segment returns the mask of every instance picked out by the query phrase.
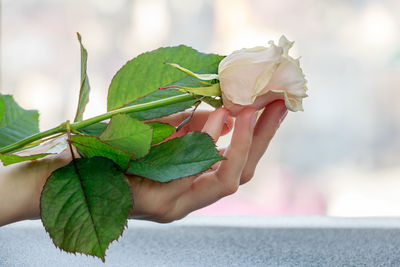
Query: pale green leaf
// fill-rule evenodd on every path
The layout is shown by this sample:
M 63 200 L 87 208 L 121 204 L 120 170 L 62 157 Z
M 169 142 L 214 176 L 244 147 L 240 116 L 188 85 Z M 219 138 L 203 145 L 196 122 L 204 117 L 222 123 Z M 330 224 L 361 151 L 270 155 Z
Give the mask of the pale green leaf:
M 109 160 L 102 158 L 82 158 L 76 160 L 76 166 L 73 162 L 53 172 L 44 186 L 41 197 L 41 217 L 44 226 L 56 246 L 65 251 L 75 253 L 81 253 L 98 257 L 105 261 L 105 252 L 111 242 L 120 237 L 126 225 L 133 201 L 129 185 L 124 174 Z
M 130 154 L 134 154 L 134 158 L 140 158 L 146 155 L 149 151 L 152 139 L 153 133 L 152 128 L 148 125 L 137 120 L 131 118 L 125 114 L 118 114 L 113 116 L 110 122 L 106 128 L 102 133 L 99 138 L 103 141 Z
M 4 165 L 5 166 L 21 162 L 25 161 L 34 160 L 45 157 L 46 156 L 50 154 L 48 153 L 44 153 L 40 154 L 36 154 L 27 156 L 22 156 L 15 154 L 0 154 L 0 159 Z
M 14 100 L 12 96 L 8 95 L 0 95 L 0 98 L 2 98 L 4 105 L 4 114 L 0 123 L 0 148 L 5 146 L 16 142 L 24 138 L 39 132 L 38 118 L 39 116 L 38 112 L 34 110 L 25 110 L 20 107 Z
M 211 80 L 218 79 L 218 74 L 199 74 L 192 72 L 192 71 L 185 68 L 179 65 L 174 63 L 170 63 L 166 62 L 165 64 L 169 65 L 176 68 L 185 73 L 195 78 L 197 78 L 203 80 Z
M 139 160 L 132 160 L 128 169 L 128 173 L 141 176 L 153 180 L 160 182 L 167 182 L 171 180 L 196 174 L 204 171 L 210 168 L 215 163 L 220 160 L 224 159 L 218 152 L 210 136 L 204 133 L 198 132 L 193 132 L 178 138 L 172 139 L 159 145 L 152 147 L 152 148 L 147 156 Z
M 221 96 L 221 91 L 219 82 L 208 86 L 196 87 L 192 87 L 174 86 L 170 86 L 170 88 L 175 88 L 185 92 L 188 92 L 196 95 L 203 96 L 211 96 L 209 97 Z
M 25 161 L 34 160 L 44 157 L 51 154 L 58 154 L 65 150 L 68 146 L 65 135 L 60 137 L 43 142 L 36 146 L 21 150 L 13 154 L 0 154 L 0 159 L 6 167 L 8 165 Z
M 83 114 L 86 106 L 89 100 L 90 87 L 87 72 L 87 61 L 88 55 L 87 51 L 83 45 L 82 42 L 81 37 L 79 33 L 77 33 L 78 39 L 80 44 L 81 58 L 81 72 L 80 91 L 79 95 L 78 106 L 75 118 L 74 120 L 75 122 L 80 121 L 83 119 Z

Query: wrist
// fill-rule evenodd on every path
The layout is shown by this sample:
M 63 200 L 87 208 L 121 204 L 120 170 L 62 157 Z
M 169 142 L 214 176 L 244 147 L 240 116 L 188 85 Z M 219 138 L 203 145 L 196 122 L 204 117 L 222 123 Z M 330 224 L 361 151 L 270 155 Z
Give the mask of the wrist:
M 26 162 L 4 167 L 0 165 L 0 225 L 6 224 L 22 220 L 31 219 L 36 219 L 40 217 L 40 194 L 47 179 L 53 171 L 67 164 L 71 159 L 70 154 L 65 152 L 58 155 L 52 155 L 33 162 Z

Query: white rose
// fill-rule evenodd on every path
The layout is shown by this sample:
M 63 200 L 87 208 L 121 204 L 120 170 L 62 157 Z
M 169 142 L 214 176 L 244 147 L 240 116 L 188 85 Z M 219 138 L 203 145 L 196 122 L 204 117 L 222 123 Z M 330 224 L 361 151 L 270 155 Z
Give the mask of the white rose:
M 256 47 L 248 49 L 242 49 L 234 52 L 222 60 L 219 65 L 218 72 L 224 105 L 229 108 L 238 108 L 236 104 L 244 106 L 251 105 L 260 108 L 277 99 L 283 99 L 289 111 L 303 111 L 302 99 L 307 97 L 307 90 L 305 77 L 299 64 L 299 59 L 295 59 L 289 56 L 288 51 L 294 43 L 288 41 L 283 35 L 279 41 L 278 47 L 271 40 L 268 47 Z

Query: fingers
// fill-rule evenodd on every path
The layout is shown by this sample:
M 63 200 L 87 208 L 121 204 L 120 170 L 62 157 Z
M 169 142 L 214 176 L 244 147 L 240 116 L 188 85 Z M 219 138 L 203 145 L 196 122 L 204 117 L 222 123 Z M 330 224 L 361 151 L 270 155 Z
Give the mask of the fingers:
M 257 117 L 257 113 L 254 108 L 248 107 L 240 112 L 236 120 L 235 127 L 230 145 L 224 155 L 227 160 L 222 162 L 217 172 L 218 180 L 222 183 L 223 187 L 222 194 L 226 195 L 234 193 L 239 185 L 241 175 L 246 163 L 252 143 L 254 127 Z
M 262 109 L 271 103 L 277 100 L 282 99 L 283 101 L 283 97 L 281 93 L 269 92 L 268 93 L 257 97 L 253 104 L 250 106 L 258 110 Z M 222 96 L 225 109 L 226 108 L 230 111 L 230 115 L 235 117 L 239 114 L 241 110 L 242 110 L 247 106 L 232 103 L 222 92 Z
M 225 123 L 227 119 L 229 114 L 228 110 L 224 108 L 220 108 L 210 113 L 207 120 L 204 125 L 202 131 L 206 133 L 215 141 L 216 143 L 221 135 L 222 131 L 225 126 Z
M 249 181 L 253 176 L 257 165 L 259 161 L 265 152 L 269 144 L 275 133 L 279 127 L 281 122 L 287 114 L 287 109 L 283 101 L 279 100 L 273 102 L 267 106 L 264 110 L 262 114 L 259 118 L 255 127 L 252 144 L 245 168 L 244 168 L 240 182 L 241 185 Z
M 193 211 L 213 203 L 219 199 L 236 191 L 240 181 L 241 174 L 246 162 L 252 141 L 253 131 L 253 127 L 257 114 L 255 109 L 251 108 L 246 108 L 237 117 L 233 134 L 231 144 L 226 151 L 225 156 L 227 160 L 222 161 L 219 168 L 215 171 L 205 173 L 195 179 L 191 185 L 177 200 L 174 210 L 173 218 L 180 218 Z
M 213 129 L 213 123 L 217 122 L 221 120 L 221 118 L 225 118 L 226 120 L 219 135 L 224 135 L 228 133 L 233 127 L 233 119 L 226 114 L 228 113 L 225 108 L 221 108 L 212 112 L 210 111 L 199 110 L 195 112 L 193 116 L 187 124 L 182 128 L 178 131 L 174 132 L 170 138 L 174 138 L 179 137 L 188 133 L 188 132 L 199 131 L 207 132 L 209 131 L 213 133 L 219 129 Z M 191 115 L 191 112 L 182 112 L 161 118 L 151 121 L 156 121 L 169 124 L 176 127 L 183 121 Z M 210 119 L 212 122 L 206 122 Z M 228 116 L 226 119 L 225 116 Z

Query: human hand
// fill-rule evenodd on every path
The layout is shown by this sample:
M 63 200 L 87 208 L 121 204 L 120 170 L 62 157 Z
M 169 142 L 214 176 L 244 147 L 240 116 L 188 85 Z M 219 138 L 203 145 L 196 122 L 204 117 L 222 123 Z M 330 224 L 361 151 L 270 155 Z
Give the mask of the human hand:
M 255 108 L 248 107 L 241 111 L 236 118 L 234 130 L 230 145 L 226 150 L 222 148 L 221 153 L 228 159 L 217 163 L 208 171 L 200 174 L 172 181 L 168 183 L 161 183 L 135 176 L 127 176 L 134 197 L 134 207 L 131 212 L 132 218 L 150 220 L 160 222 L 170 222 L 181 218 L 193 211 L 211 204 L 223 197 L 235 193 L 239 185 L 247 182 L 252 178 L 258 162 L 267 148 L 269 143 L 287 112 L 285 105 L 282 101 L 275 101 L 267 106 L 256 122 L 258 113 Z M 32 162 L 21 163 L 5 167 L 0 165 L 0 226 L 6 224 L 20 220 L 40 218 L 40 194 L 47 179 L 53 171 L 71 162 L 70 150 L 66 150 L 59 155 L 51 156 Z M 216 142 L 220 136 L 229 132 L 233 125 L 233 119 L 228 116 L 229 110 L 222 108 L 212 112 L 197 111 L 191 121 L 179 131 L 173 134 L 172 138 L 180 136 L 192 131 L 202 131 L 208 133 Z M 159 120 L 176 126 L 187 117 L 189 113 L 180 113 Z
M 134 200 L 134 207 L 131 213 L 132 218 L 148 220 L 167 223 L 182 218 L 191 212 L 209 205 L 226 196 L 235 193 L 240 185 L 249 181 L 253 176 L 258 162 L 266 150 L 271 140 L 287 112 L 284 102 L 279 100 L 271 103 L 267 106 L 257 120 L 258 111 L 251 107 L 244 108 L 237 115 L 231 142 L 228 148 L 220 151 L 226 159 L 217 163 L 209 170 L 201 174 L 175 180 L 168 183 L 161 183 L 135 176 L 128 176 Z M 180 136 L 192 131 L 202 131 L 208 133 L 216 142 L 220 136 L 227 133 L 233 127 L 225 127 L 233 124 L 233 119 L 228 116 L 229 110 L 222 108 L 211 112 L 198 111 L 187 125 L 177 132 L 174 137 Z M 166 122 L 176 126 L 189 115 L 184 113 L 161 119 L 162 122 Z

